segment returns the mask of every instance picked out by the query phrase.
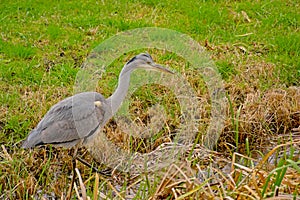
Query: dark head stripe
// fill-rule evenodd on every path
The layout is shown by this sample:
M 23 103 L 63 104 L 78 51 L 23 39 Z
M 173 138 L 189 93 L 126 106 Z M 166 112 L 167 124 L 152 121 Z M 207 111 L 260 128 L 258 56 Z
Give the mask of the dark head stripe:
M 127 65 L 131 63 L 132 62 L 138 58 L 136 57 L 140 57 L 143 56 L 151 59 L 152 60 L 153 60 L 151 56 L 152 55 L 150 55 L 147 53 L 143 53 L 139 54 L 139 55 L 134 57 L 127 62 Z
M 132 58 L 127 62 L 127 65 L 134 61 L 135 59 L 136 61 L 136 56 Z

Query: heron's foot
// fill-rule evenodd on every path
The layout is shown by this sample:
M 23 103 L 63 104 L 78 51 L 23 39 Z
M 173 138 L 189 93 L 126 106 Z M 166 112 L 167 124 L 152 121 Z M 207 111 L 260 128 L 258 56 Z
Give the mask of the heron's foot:
M 82 163 L 83 164 L 87 166 L 93 170 L 93 172 L 95 172 L 106 178 L 107 178 L 111 177 L 112 173 L 112 170 L 111 169 L 99 170 L 95 167 L 93 166 L 85 160 L 77 156 L 76 159 Z

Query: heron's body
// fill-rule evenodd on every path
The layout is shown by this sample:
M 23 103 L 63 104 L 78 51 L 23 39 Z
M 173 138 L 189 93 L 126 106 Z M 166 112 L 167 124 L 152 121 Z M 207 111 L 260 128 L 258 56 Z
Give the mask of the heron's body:
M 24 148 L 31 148 L 39 145 L 50 144 L 69 148 L 74 146 L 80 142 L 84 142 L 87 138 L 95 133 L 99 127 L 103 127 L 104 123 L 109 119 L 108 107 L 105 98 L 101 94 L 94 92 L 83 92 L 67 98 L 52 106 L 34 130 L 32 130 L 23 145 Z

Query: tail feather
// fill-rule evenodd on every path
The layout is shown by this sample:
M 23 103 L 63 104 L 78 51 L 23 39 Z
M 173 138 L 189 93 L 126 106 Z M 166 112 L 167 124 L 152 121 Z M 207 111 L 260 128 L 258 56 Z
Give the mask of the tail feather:
M 23 142 L 22 146 L 21 147 L 26 149 L 29 148 L 33 148 L 39 145 L 42 145 L 43 143 L 39 136 L 38 132 L 35 129 L 31 131 L 28 136 Z

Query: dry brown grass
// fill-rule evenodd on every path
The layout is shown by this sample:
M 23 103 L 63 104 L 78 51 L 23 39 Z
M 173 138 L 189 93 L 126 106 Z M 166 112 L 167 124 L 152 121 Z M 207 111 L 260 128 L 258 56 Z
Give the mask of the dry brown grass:
M 188 148 L 186 152 L 186 160 L 184 157 L 181 161 L 171 165 L 159 174 L 142 174 L 132 179 L 128 179 L 122 174 L 116 173 L 110 178 L 99 178 L 98 174 L 90 173 L 86 166 L 79 164 L 78 167 L 84 180 L 83 184 L 87 190 L 92 191 L 103 198 L 110 198 L 114 196 L 119 199 L 131 199 L 136 195 L 141 193 L 140 189 L 150 180 L 150 185 L 143 197 L 149 199 L 258 199 L 262 198 L 261 194 L 263 186 L 268 182 L 266 193 L 270 195 L 268 199 L 292 199 L 292 195 L 299 194 L 299 173 L 293 167 L 288 167 L 282 182 L 284 186 L 276 189 L 276 194 L 272 193 L 272 186 L 276 180 L 275 175 L 268 181 L 269 172 L 274 169 L 274 164 L 268 162 L 269 158 L 276 153 L 280 146 L 275 147 L 271 152 L 262 158 L 255 159 L 236 153 L 235 152 L 231 159 L 218 152 L 210 151 L 202 146 L 198 145 L 193 148 L 191 156 Z M 46 199 L 54 197 L 59 198 L 65 198 L 66 187 L 69 183 L 71 170 L 70 158 L 67 151 L 62 151 L 58 149 L 53 149 L 50 154 L 50 149 L 41 148 L 29 154 L 25 151 L 11 152 L 7 149 L 1 153 L 2 160 L 5 160 L 5 164 L 2 163 L 2 171 L 5 176 L 3 180 L 8 184 L 12 184 L 17 177 L 25 177 L 15 182 L 14 190 L 2 194 L 1 198 L 8 196 L 18 199 L 24 198 L 24 192 L 37 198 L 42 196 Z M 294 142 L 297 151 L 299 152 L 300 139 Z M 12 167 L 16 170 L 23 174 L 13 174 L 11 170 Z M 256 163 L 252 166 L 247 165 L 245 161 Z M 85 158 L 92 163 L 90 156 L 86 154 Z M 99 181 L 103 185 L 99 191 Z M 83 187 L 78 186 L 79 194 Z M 127 188 L 122 187 L 126 181 Z M 82 150 L 80 154 L 85 154 Z M 114 190 L 112 195 L 110 190 Z M 50 194 L 46 191 L 52 191 Z M 14 158 L 10 157 L 14 154 Z M 243 163 L 240 158 L 243 158 Z M 3 150 L 6 148 L 2 146 Z M 106 186 L 103 187 L 104 182 Z
M 229 87 L 228 90 L 230 94 L 230 97 L 234 103 L 234 109 L 235 113 L 239 112 L 239 118 L 237 119 L 239 124 L 238 130 L 239 136 L 239 144 L 245 144 L 246 137 L 249 140 L 251 148 L 256 149 L 263 149 L 265 148 L 269 149 L 273 147 L 279 142 L 283 143 L 290 140 L 289 136 L 293 137 L 295 138 L 300 136 L 292 135 L 292 130 L 300 126 L 300 87 L 292 87 L 285 89 L 270 89 L 263 92 L 257 89 L 250 89 L 250 91 L 241 90 L 236 87 Z M 234 144 L 235 140 L 233 132 L 234 128 L 230 120 L 226 121 L 226 127 L 220 138 L 222 143 L 219 147 L 226 143 Z M 285 139 L 280 141 L 276 142 L 278 138 Z M 241 152 L 245 152 L 242 148 Z

